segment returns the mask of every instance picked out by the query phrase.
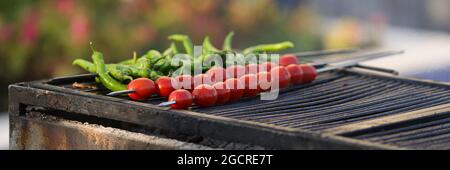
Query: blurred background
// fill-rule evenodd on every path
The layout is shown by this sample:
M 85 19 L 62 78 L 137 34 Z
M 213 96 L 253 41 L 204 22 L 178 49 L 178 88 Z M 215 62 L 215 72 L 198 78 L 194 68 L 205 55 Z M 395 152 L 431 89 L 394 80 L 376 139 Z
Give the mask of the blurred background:
M 407 54 L 371 61 L 364 64 L 398 70 L 402 76 L 412 77 L 446 82 L 450 81 L 450 1 L 446 0 L 373 0 L 369 1 L 349 0 L 233 0 L 229 1 L 199 0 L 186 1 L 178 0 L 103 0 L 87 1 L 65 0 L 43 0 L 39 1 L 27 0 L 1 0 L 0 5 L 0 149 L 8 149 L 7 88 L 8 84 L 83 72 L 70 64 L 74 58 L 90 58 L 89 41 L 94 42 L 95 48 L 104 53 L 108 62 L 112 62 L 130 58 L 134 50 L 141 54 L 150 49 L 164 49 L 168 46 L 167 35 L 175 33 L 189 34 L 196 44 L 200 44 L 204 36 L 210 36 L 215 46 L 220 46 L 225 35 L 230 31 L 235 31 L 235 48 L 241 48 L 256 44 L 289 40 L 294 42 L 296 47 L 288 52 L 343 48 L 404 49 Z

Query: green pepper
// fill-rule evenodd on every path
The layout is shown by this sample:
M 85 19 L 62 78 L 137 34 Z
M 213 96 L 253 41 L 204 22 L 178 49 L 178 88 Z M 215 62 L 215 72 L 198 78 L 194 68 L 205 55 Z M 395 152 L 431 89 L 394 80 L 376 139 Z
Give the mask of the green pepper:
M 203 42 L 202 53 L 203 55 L 215 53 L 220 51 L 219 50 L 213 46 L 209 39 L 208 35 L 207 38 L 206 36 Z
M 127 86 L 121 83 L 113 78 L 109 75 L 104 62 L 103 55 L 102 53 L 96 51 L 91 47 L 93 51 L 92 58 L 93 61 L 96 66 L 97 74 L 98 72 L 100 82 L 108 89 L 112 91 L 117 91 L 126 90 L 127 88 Z
M 92 62 L 82 59 L 75 59 L 72 64 L 75 65 L 76 65 L 91 73 L 96 73 L 96 68 L 95 64 L 92 63 Z
M 125 66 L 126 65 L 114 64 L 110 64 L 106 65 L 108 71 L 111 76 L 118 80 L 123 81 L 130 81 L 134 79 L 130 76 L 132 73 L 132 72 L 130 68 Z
M 163 57 L 159 51 L 154 50 L 150 50 L 149 52 L 148 50 L 146 57 L 149 59 L 150 65 L 153 65 L 161 59 L 163 58 Z
M 250 47 L 244 49 L 243 53 L 246 55 L 252 53 L 270 52 L 273 52 L 282 50 L 294 47 L 293 43 L 288 41 L 286 41 L 284 42 L 272 44 L 263 44 Z
M 194 48 L 191 39 L 190 40 L 189 36 L 180 34 L 169 35 L 169 40 L 175 41 L 182 42 L 183 45 L 185 49 L 186 54 L 191 55 L 189 56 L 194 56 Z
M 232 51 L 232 42 L 234 34 L 234 32 L 232 32 L 228 33 L 228 34 L 224 40 L 223 46 L 223 50 L 226 51 Z

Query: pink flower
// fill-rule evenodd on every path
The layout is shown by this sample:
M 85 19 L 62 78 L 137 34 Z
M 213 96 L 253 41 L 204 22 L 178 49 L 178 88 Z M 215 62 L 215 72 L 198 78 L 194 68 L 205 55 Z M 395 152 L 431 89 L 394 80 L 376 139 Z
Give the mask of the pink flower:
M 28 11 L 23 19 L 23 21 L 20 32 L 19 41 L 23 44 L 27 46 L 30 45 L 35 42 L 39 35 L 39 30 L 38 26 L 39 18 L 39 14 L 37 10 L 33 10 L 33 9 Z
M 88 18 L 84 15 L 77 15 L 71 19 L 70 26 L 70 35 L 73 43 L 77 45 L 81 44 L 86 43 L 89 33 L 89 22 Z
M 57 11 L 62 14 L 67 16 L 73 14 L 75 7 L 75 1 L 73 0 L 56 0 L 56 5 L 55 3 L 56 9 Z

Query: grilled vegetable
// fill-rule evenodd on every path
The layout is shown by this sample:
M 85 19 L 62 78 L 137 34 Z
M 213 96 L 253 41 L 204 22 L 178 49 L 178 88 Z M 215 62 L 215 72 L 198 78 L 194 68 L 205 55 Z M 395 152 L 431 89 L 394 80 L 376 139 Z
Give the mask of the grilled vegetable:
M 194 101 L 195 104 L 201 107 L 208 107 L 212 106 L 216 104 L 218 98 L 216 89 L 213 86 L 205 84 L 204 84 L 197 86 L 193 91 L 192 93 Z
M 174 109 L 186 109 L 191 106 L 193 102 L 193 98 L 191 93 L 188 91 L 183 89 L 179 89 L 174 91 L 170 94 L 168 101 L 171 102 L 175 102 L 169 106 Z
M 103 55 L 102 53 L 95 51 L 92 47 L 93 52 L 92 59 L 93 60 L 95 65 L 96 65 L 96 72 L 98 73 L 100 82 L 108 89 L 112 91 L 118 91 L 125 90 L 127 89 L 126 85 L 122 84 L 118 81 L 113 78 L 109 75 L 104 62 Z
M 129 97 L 134 100 L 144 100 L 150 98 L 156 91 L 155 83 L 151 80 L 147 78 L 139 78 L 130 82 L 127 87 L 129 91 L 130 90 L 133 90 L 134 92 L 128 94 Z

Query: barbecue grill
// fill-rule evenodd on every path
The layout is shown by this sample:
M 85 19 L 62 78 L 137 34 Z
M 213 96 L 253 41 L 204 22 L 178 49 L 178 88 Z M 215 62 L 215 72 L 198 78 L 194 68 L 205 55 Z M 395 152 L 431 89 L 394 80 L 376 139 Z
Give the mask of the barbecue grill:
M 10 137 L 10 149 L 17 149 L 450 149 L 450 84 L 406 78 L 379 72 L 385 70 L 368 67 L 353 68 L 333 70 L 321 74 L 312 84 L 293 86 L 282 91 L 277 100 L 263 101 L 256 98 L 245 99 L 238 102 L 207 108 L 192 107 L 188 110 L 172 110 L 155 106 L 167 99 L 153 98 L 145 102 L 130 101 L 126 98 L 104 96 L 109 91 L 103 88 L 93 89 L 73 89 L 72 83 L 94 83 L 94 75 L 78 75 L 31 82 L 14 84 L 9 87 Z

